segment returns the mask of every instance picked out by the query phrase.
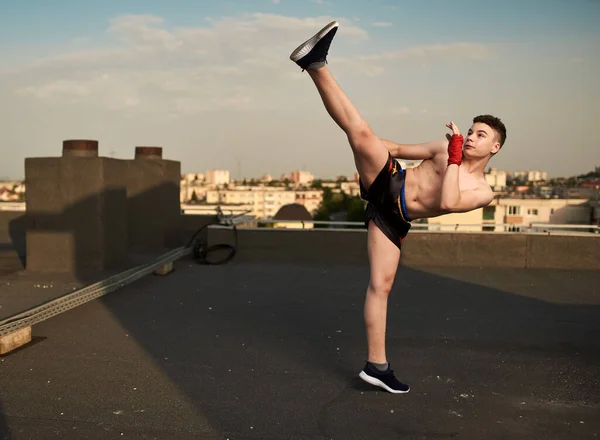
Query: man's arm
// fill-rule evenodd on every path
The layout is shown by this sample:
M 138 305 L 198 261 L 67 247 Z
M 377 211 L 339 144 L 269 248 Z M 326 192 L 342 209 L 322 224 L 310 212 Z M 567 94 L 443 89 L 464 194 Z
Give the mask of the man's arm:
M 447 167 L 442 186 L 441 209 L 447 212 L 466 212 L 489 205 L 494 198 L 494 194 L 490 187 L 485 186 L 481 186 L 476 189 L 461 191 L 459 185 L 459 165 L 452 164 Z
M 447 212 L 467 212 L 487 205 L 493 200 L 494 194 L 490 187 L 486 185 L 482 185 L 475 189 L 462 191 L 460 190 L 459 181 L 459 168 L 462 162 L 462 156 L 463 138 L 454 122 L 452 122 L 446 125 L 453 130 L 453 136 L 447 135 L 448 141 L 448 162 L 441 189 L 441 209 Z
M 443 140 L 436 140 L 424 143 L 416 144 L 400 144 L 387 140 L 382 139 L 383 144 L 394 158 L 409 160 L 420 160 L 431 159 L 438 153 L 445 153 L 447 146 L 447 142 Z

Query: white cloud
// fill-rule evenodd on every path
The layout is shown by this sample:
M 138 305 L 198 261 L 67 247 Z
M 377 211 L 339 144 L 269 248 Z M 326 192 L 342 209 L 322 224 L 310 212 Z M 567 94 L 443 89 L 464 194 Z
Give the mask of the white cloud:
M 420 106 L 412 97 L 391 96 L 395 79 L 387 84 L 378 78 L 404 66 L 406 62 L 429 63 L 489 55 L 485 46 L 457 45 L 431 46 L 352 57 L 352 51 L 369 39 L 369 33 L 352 19 L 325 16 L 303 18 L 257 13 L 233 17 L 209 18 L 199 27 L 172 27 L 162 17 L 125 15 L 112 19 L 106 29 L 107 43 L 95 49 L 96 41 L 81 41 L 75 46 L 68 44 L 62 53 L 35 59 L 0 73 L 0 98 L 11 111 L 0 125 L 0 140 L 13 145 L 54 145 L 62 139 L 81 136 L 99 139 L 118 151 L 119 146 L 142 142 L 164 143 L 171 152 L 177 152 L 185 167 L 195 167 L 196 160 L 209 166 L 223 167 L 248 148 L 258 174 L 288 172 L 307 156 L 321 158 L 323 154 L 331 154 L 331 164 L 319 159 L 312 168 L 317 175 L 333 165 L 352 170 L 352 159 L 348 155 L 347 163 L 339 162 L 335 148 L 322 153 L 322 146 L 342 143 L 338 128 L 328 119 L 309 79 L 288 58 L 292 50 L 331 20 L 336 19 L 342 23 L 330 57 L 331 67 L 365 114 L 381 109 L 391 109 L 394 102 L 402 102 L 395 111 L 405 121 L 411 118 Z M 311 139 L 289 135 L 300 126 L 311 126 Z M 28 128 L 18 122 L 27 120 L 27 126 L 41 127 L 32 142 Z M 285 145 L 286 153 L 276 157 L 273 153 Z M 342 77 L 348 73 L 358 75 L 351 82 Z M 384 103 L 372 97 L 381 90 Z M 269 162 L 277 169 L 268 169 Z
M 13 90 L 19 94 L 57 103 L 72 103 L 83 102 L 113 110 L 146 107 L 152 102 L 161 111 L 188 113 L 223 109 L 249 110 L 269 100 L 259 99 L 265 92 L 265 88 L 281 80 L 288 80 L 290 72 L 298 70 L 288 58 L 293 48 L 333 18 L 321 17 L 300 19 L 271 14 L 256 13 L 239 17 L 209 18 L 205 27 L 168 29 L 162 18 L 150 15 L 124 15 L 112 19 L 106 33 L 114 40 L 110 46 L 97 49 L 79 50 L 35 60 L 11 76 Z M 366 31 L 342 20 L 344 37 L 350 39 L 363 39 L 367 37 Z M 192 105 L 193 100 L 201 101 L 202 105 Z M 237 91 L 232 93 L 232 83 Z M 275 93 L 273 89 L 265 94 Z
M 130 47 L 142 51 L 148 51 L 163 50 L 169 52 L 174 51 L 182 46 L 184 41 L 180 36 L 161 27 L 165 21 L 160 17 L 149 15 L 126 15 L 117 17 L 111 20 L 111 25 L 107 31 L 109 35 L 114 35 L 117 39 L 121 40 Z
M 453 43 L 455 44 L 436 45 L 416 47 L 410 47 L 402 50 L 382 52 L 354 57 L 346 57 L 336 58 L 336 63 L 368 76 L 377 76 L 391 70 L 397 66 L 417 66 L 424 68 L 441 63 L 461 63 L 467 61 L 484 61 L 492 58 L 492 52 L 487 46 L 479 44 L 463 43 Z
M 392 23 L 388 22 L 374 22 L 373 21 L 372 26 L 377 27 L 391 27 L 392 25 Z
M 255 13 L 236 17 L 208 18 L 206 27 L 169 29 L 161 17 L 149 15 L 122 15 L 111 20 L 106 33 L 114 40 L 110 46 L 94 49 L 73 51 L 36 60 L 11 77 L 13 90 L 20 94 L 58 103 L 84 103 L 109 109 L 131 111 L 137 107 L 147 113 L 153 105 L 159 111 L 188 114 L 194 110 L 199 112 L 227 108 L 238 110 L 248 110 L 271 105 L 266 97 L 277 97 L 275 85 L 301 74 L 289 59 L 289 53 L 299 44 L 333 18 L 329 17 L 297 18 L 271 14 Z M 336 63 L 368 77 L 383 75 L 398 62 L 412 61 L 421 63 L 453 60 L 484 59 L 490 55 L 486 46 L 475 44 L 449 44 L 414 48 L 355 57 L 335 57 Z M 368 33 L 350 20 L 339 20 L 341 24 L 339 33 L 347 41 L 368 39 Z M 202 101 L 202 105 L 191 105 L 194 100 Z
M 477 60 L 479 61 L 489 59 L 491 55 L 490 49 L 486 46 L 481 44 L 467 43 L 453 43 L 449 44 L 442 44 L 426 46 L 412 47 L 401 50 L 378 53 L 359 57 L 363 61 L 400 61 L 417 60 L 446 61 L 453 60 L 457 61 L 472 60 Z

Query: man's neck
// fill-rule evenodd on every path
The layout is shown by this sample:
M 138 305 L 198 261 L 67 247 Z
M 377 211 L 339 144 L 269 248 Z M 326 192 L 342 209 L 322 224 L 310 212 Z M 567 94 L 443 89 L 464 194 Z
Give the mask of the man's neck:
M 476 174 L 483 175 L 489 159 L 485 158 L 486 159 L 472 160 L 468 160 L 463 157 L 463 162 L 462 160 L 461 168 L 465 170 L 469 174 Z

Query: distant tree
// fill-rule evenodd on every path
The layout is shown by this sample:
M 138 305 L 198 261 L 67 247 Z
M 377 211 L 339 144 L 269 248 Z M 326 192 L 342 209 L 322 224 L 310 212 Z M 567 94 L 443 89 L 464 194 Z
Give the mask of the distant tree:
M 347 220 L 351 222 L 364 222 L 366 217 L 365 216 L 366 211 L 365 204 L 361 198 L 357 197 L 352 197 L 348 199 Z
M 364 202 L 361 198 L 356 196 L 352 197 L 344 193 L 335 193 L 329 188 L 323 188 L 323 200 L 316 212 L 313 219 L 320 221 L 329 221 L 332 214 L 343 212 L 347 213 L 346 214 L 347 221 L 360 222 L 364 222 L 365 218 L 365 207 Z M 323 226 L 317 225 L 319 227 Z
M 323 193 L 323 197 L 322 201 L 313 217 L 316 221 L 328 221 L 331 212 L 333 207 L 333 193 L 331 188 L 324 188 Z M 315 225 L 315 227 L 324 227 L 319 225 Z
M 323 181 L 320 179 L 315 179 L 311 184 L 311 188 L 318 189 L 322 189 L 323 187 Z
M 191 197 L 191 201 L 195 202 L 198 201 L 198 198 L 196 193 L 195 190 L 192 193 Z
M 596 167 L 596 170 L 579 176 L 577 176 L 581 179 L 600 178 L 600 172 L 598 167 Z

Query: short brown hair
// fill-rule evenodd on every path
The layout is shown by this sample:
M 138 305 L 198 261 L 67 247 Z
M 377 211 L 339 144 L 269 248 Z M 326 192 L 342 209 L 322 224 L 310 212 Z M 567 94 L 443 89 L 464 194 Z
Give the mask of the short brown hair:
M 494 130 L 495 130 L 499 138 L 500 147 L 502 147 L 505 142 L 506 138 L 506 128 L 503 122 L 498 118 L 491 115 L 481 115 L 473 118 L 473 123 L 483 123 L 489 126 Z

